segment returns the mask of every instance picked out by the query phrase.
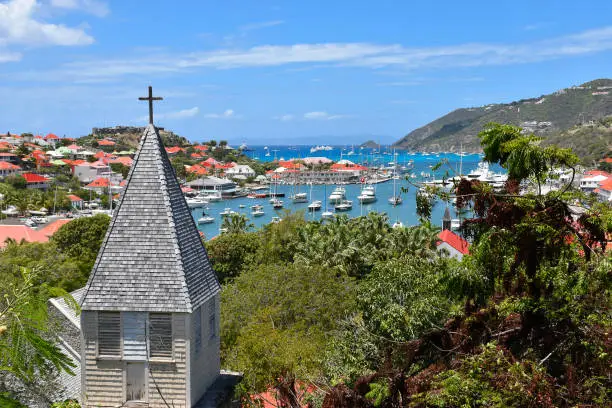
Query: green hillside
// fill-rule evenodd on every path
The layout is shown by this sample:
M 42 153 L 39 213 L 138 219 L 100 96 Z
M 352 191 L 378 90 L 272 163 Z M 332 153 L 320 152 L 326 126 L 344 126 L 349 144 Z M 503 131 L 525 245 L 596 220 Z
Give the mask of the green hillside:
M 601 149 L 601 143 L 610 147 L 610 132 L 600 132 L 599 126 L 583 126 L 589 123 L 598 123 L 599 120 L 612 115 L 612 79 L 599 79 L 581 85 L 563 89 L 537 98 L 525 99 L 507 104 L 493 104 L 484 106 L 458 109 L 426 125 L 411 132 L 394 144 L 395 147 L 413 150 L 434 151 L 459 151 L 462 146 L 465 151 L 479 151 L 479 143 L 476 136 L 486 123 L 495 122 L 521 126 L 527 131 L 558 142 L 562 145 L 581 147 L 595 145 L 599 146 L 596 150 Z M 582 148 L 581 156 L 588 156 L 596 153 Z M 577 124 L 580 129 L 573 129 Z

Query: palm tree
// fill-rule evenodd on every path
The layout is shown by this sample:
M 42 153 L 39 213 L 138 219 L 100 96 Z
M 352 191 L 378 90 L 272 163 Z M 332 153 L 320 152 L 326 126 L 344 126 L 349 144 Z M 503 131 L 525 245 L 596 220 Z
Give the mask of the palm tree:
M 229 216 L 224 218 L 221 228 L 223 230 L 227 233 L 242 233 L 246 232 L 253 227 L 253 225 L 247 216 L 243 214 L 230 214 Z

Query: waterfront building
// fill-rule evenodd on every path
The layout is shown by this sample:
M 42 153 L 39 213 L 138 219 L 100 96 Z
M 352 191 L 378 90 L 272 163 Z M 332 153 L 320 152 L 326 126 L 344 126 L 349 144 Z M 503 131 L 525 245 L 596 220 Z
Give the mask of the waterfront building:
M 237 184 L 229 179 L 212 176 L 208 176 L 197 179 L 190 182 L 186 183 L 187 186 L 195 190 L 206 192 L 220 192 L 223 197 L 231 197 L 235 195 L 237 191 Z

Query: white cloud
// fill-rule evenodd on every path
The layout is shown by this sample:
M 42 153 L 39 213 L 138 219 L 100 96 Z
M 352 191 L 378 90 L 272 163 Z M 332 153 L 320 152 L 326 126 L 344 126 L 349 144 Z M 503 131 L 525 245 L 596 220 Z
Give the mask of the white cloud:
M 294 119 L 296 117 L 292 114 L 286 114 L 282 115 L 274 117 L 274 119 L 276 119 L 282 121 L 290 121 Z
M 81 45 L 85 45 L 93 43 L 94 39 L 90 36 L 81 28 L 71 28 L 61 24 L 46 23 L 35 19 L 34 15 L 39 6 L 36 0 L 12 0 L 6 3 L 0 3 L 0 46 L 17 45 L 39 46 L 52 45 L 68 46 Z
M 308 112 L 303 115 L 304 119 L 311 120 L 333 120 L 338 119 L 349 118 L 350 116 L 351 115 L 330 114 L 326 112 L 322 111 L 314 111 L 312 112 Z
M 51 6 L 59 8 L 75 10 L 79 10 L 99 17 L 103 17 L 109 14 L 110 11 L 107 3 L 97 0 L 51 0 L 50 2 Z
M 283 20 L 275 20 L 271 21 L 268 21 L 248 24 L 243 26 L 239 27 L 239 30 L 244 32 L 257 30 L 270 27 L 281 25 L 285 23 Z
M 527 43 L 515 44 L 497 44 L 471 43 L 431 47 L 409 47 L 396 44 L 334 43 L 281 45 L 265 45 L 244 49 L 221 49 L 214 51 L 199 51 L 183 54 L 162 53 L 139 57 L 107 58 L 77 62 L 67 64 L 58 72 L 47 72 L 39 77 L 51 76 L 74 79 L 85 77 L 111 77 L 193 71 L 197 68 L 230 69 L 291 65 L 296 68 L 305 68 L 315 66 L 336 67 L 393 68 L 404 71 L 419 69 L 521 64 L 582 55 L 612 50 L 612 25 L 575 34 Z
M 236 118 L 238 117 L 232 109 L 227 109 L 223 113 L 217 114 L 219 113 L 209 113 L 205 115 L 204 114 L 205 118 L 214 119 L 229 119 Z
M 156 119 L 177 119 L 190 118 L 198 115 L 199 111 L 199 107 L 195 107 L 186 109 L 173 112 L 163 113 L 154 115 Z

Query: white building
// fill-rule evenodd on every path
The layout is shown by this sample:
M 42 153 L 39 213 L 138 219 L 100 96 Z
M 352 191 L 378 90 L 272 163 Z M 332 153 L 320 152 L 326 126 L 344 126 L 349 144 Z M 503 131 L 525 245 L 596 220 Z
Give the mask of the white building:
M 255 177 L 256 173 L 255 172 L 250 166 L 246 165 L 235 164 L 234 166 L 226 170 L 225 171 L 225 175 L 230 178 L 235 177 L 233 176 L 241 175 L 248 178 L 249 177 Z

